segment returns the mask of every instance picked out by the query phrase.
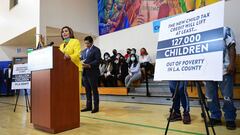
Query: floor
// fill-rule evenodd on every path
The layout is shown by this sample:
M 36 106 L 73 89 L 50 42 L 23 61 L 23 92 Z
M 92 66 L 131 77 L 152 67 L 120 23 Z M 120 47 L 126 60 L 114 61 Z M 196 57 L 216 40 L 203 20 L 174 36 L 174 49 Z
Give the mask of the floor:
M 101 104 L 100 112 L 95 114 L 91 114 L 90 112 L 85 112 L 80 114 L 80 128 L 75 129 L 63 132 L 57 135 L 159 135 L 164 134 L 168 115 L 170 106 L 166 105 L 154 105 L 146 104 L 126 103 L 118 102 L 102 101 Z M 15 101 L 15 97 L 0 97 L 0 135 L 49 135 L 47 133 L 34 129 L 32 125 L 29 121 L 29 114 L 26 110 L 24 98 L 25 97 L 21 96 L 17 107 L 16 112 L 13 112 Z M 206 134 L 204 125 L 203 120 L 200 115 L 201 111 L 199 107 L 191 107 L 192 124 L 188 125 L 183 125 L 182 121 L 170 123 L 170 126 L 168 134 L 171 135 L 202 135 Z M 240 112 L 238 109 L 237 125 L 237 129 L 233 131 L 227 130 L 224 125 L 215 127 L 216 135 L 240 135 Z M 82 105 L 84 106 L 85 101 L 82 101 Z

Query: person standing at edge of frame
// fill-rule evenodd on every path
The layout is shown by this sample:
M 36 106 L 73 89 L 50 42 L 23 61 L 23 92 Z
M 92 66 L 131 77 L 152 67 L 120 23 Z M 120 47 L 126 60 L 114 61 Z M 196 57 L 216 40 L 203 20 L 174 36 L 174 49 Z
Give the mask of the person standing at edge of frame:
M 224 27 L 224 39 L 223 58 L 223 80 L 221 81 L 206 81 L 206 92 L 207 104 L 211 113 L 211 119 L 212 125 L 221 125 L 222 123 L 221 119 L 222 113 L 220 109 L 220 105 L 218 95 L 218 88 L 220 88 L 222 96 L 223 96 L 223 105 L 222 109 L 224 112 L 224 116 L 226 123 L 226 128 L 230 130 L 235 130 L 236 128 L 236 122 L 235 124 L 236 116 L 236 109 L 233 102 L 233 84 L 234 86 L 233 78 L 235 70 L 236 48 L 235 50 L 236 43 L 233 31 L 229 28 L 228 27 Z
M 11 92 L 12 79 L 13 67 L 13 65 L 11 64 L 9 64 L 7 69 L 5 71 L 4 77 L 4 81 L 7 87 L 6 86 L 7 90 L 7 96 L 12 95 L 14 94 Z
M 68 26 L 64 26 L 61 30 L 61 37 L 63 41 L 63 42 L 60 46 L 60 51 L 64 53 L 64 59 L 66 60 L 70 60 L 78 67 L 79 71 L 79 86 L 81 89 L 82 85 L 82 73 L 81 75 L 82 69 L 82 63 L 81 65 L 79 57 L 80 55 L 81 47 L 80 43 L 78 39 L 74 38 L 74 34 L 73 30 L 69 27 Z
M 170 109 L 173 109 L 173 112 L 169 119 L 170 119 L 171 122 L 177 121 L 181 121 L 182 120 L 184 124 L 190 124 L 191 122 L 190 112 L 189 101 L 187 90 L 187 81 L 178 81 L 179 83 L 178 90 L 176 94 L 175 93 L 176 88 L 177 84 L 177 81 L 169 81 L 169 85 L 171 93 L 172 93 L 172 97 L 175 98 L 175 102 L 173 108 Z M 180 103 L 181 103 L 184 110 L 183 113 L 183 119 L 180 110 Z
M 100 73 L 99 67 L 101 56 L 101 54 L 100 49 L 93 45 L 93 38 L 90 36 L 88 36 L 84 38 L 84 42 L 87 48 L 82 52 L 83 58 L 83 64 L 82 62 L 83 70 L 83 82 L 86 89 L 86 108 L 82 109 L 81 112 L 91 111 L 91 113 L 94 113 L 99 112 L 99 101 L 98 84 L 98 80 Z M 94 105 L 94 109 L 92 109 L 92 93 L 93 91 Z

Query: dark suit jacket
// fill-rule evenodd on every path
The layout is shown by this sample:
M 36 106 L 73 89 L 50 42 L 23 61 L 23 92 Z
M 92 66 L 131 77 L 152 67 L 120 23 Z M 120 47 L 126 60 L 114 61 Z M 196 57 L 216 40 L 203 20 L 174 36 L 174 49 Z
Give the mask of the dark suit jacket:
M 88 75 L 90 76 L 95 75 L 93 76 L 98 77 L 100 73 L 99 68 L 100 61 L 101 57 L 101 54 L 100 49 L 93 45 L 89 51 L 87 56 L 86 53 L 87 48 L 83 51 L 83 55 L 85 60 L 84 63 L 86 64 L 90 64 L 91 68 L 84 68 L 83 71 L 83 76 Z
M 126 62 L 122 62 L 124 63 L 121 65 L 121 76 L 125 78 L 128 74 L 128 64 Z
M 9 72 L 8 74 L 9 69 L 10 68 L 6 69 L 4 75 L 4 79 L 12 79 L 12 69 L 11 71 L 11 75 L 9 77 Z

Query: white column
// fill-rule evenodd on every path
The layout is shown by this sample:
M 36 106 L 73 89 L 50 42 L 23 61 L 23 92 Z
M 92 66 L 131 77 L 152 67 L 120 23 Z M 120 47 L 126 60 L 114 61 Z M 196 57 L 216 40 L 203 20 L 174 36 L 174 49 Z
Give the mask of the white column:
M 37 1 L 37 5 L 40 5 L 36 8 L 38 8 L 37 10 L 37 14 L 38 18 L 37 16 L 36 32 L 36 48 L 38 44 L 38 43 L 40 39 L 39 40 L 39 35 L 42 35 L 44 38 L 44 43 L 46 43 L 46 23 L 42 16 L 40 15 L 42 15 L 41 12 L 41 8 L 42 4 L 41 0 L 35 0 Z

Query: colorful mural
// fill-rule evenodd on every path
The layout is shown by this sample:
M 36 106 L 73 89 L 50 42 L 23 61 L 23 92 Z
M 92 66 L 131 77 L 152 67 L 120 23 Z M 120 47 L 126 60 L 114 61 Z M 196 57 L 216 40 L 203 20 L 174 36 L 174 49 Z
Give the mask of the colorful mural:
M 101 35 L 109 33 L 127 28 L 146 23 L 154 20 L 159 19 L 170 16 L 185 12 L 211 4 L 221 0 L 98 0 L 98 4 L 99 26 L 99 34 Z

